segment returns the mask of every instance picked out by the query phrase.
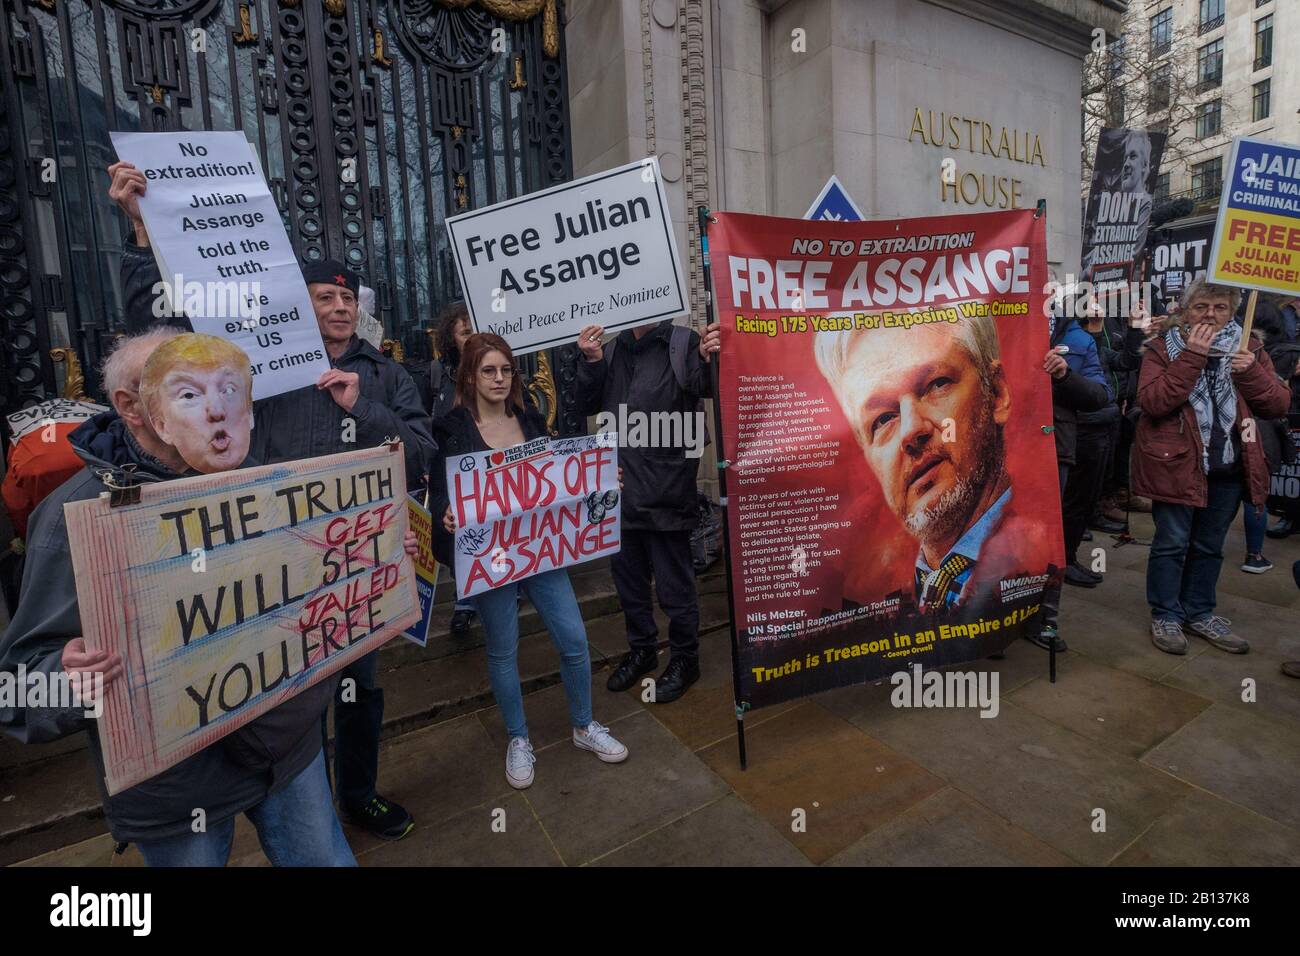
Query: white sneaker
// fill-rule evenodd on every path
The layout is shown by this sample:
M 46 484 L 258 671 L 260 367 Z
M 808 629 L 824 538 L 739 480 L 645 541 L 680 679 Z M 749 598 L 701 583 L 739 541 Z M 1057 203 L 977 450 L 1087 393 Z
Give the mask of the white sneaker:
M 512 737 L 508 746 L 506 761 L 506 773 L 507 779 L 511 786 L 517 789 L 522 789 L 531 786 L 534 780 L 534 768 L 535 758 L 530 741 L 523 737 Z
M 594 752 L 600 760 L 609 763 L 618 763 L 626 759 L 629 752 L 627 747 L 612 737 L 607 727 L 593 721 L 585 730 L 573 729 L 573 743 L 580 749 Z

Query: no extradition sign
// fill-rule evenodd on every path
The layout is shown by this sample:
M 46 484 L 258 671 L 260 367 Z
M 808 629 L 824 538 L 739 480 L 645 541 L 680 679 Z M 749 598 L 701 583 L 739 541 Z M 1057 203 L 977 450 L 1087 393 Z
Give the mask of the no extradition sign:
M 1288 295 L 1300 295 L 1300 147 L 1240 136 L 1234 140 L 1221 201 L 1208 273 L 1211 282 Z
M 517 354 L 575 341 L 581 328 L 594 324 L 611 331 L 682 315 L 688 308 L 682 272 L 657 158 L 651 158 L 448 219 L 447 226 L 465 299 L 476 331 L 500 334 Z

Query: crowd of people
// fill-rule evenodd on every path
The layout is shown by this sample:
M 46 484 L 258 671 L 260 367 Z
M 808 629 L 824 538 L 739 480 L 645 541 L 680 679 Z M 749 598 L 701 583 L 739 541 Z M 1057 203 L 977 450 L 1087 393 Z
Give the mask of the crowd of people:
M 510 447 L 549 433 L 506 340 L 473 330 L 463 303 L 449 306 L 437 320 L 437 353 L 421 381 L 359 333 L 361 280 L 340 261 L 301 264 L 330 365 L 315 385 L 254 402 L 247 355 L 224 340 L 194 333 L 185 316 L 153 317 L 158 273 L 137 204 L 147 185 L 139 170 L 120 162 L 110 168 L 110 193 L 132 222 L 122 274 L 129 329 L 103 365 L 102 382 L 111 409 L 84 421 L 67 439 L 85 467 L 39 504 L 28 525 L 23 583 L 13 620 L 0 642 L 0 669 L 54 672 L 121 680 L 122 659 L 84 644 L 63 505 L 124 486 L 338 453 L 401 438 L 409 489 L 427 485 L 435 519 L 434 554 L 449 569 L 455 524 L 444 477 L 447 457 Z M 1265 572 L 1264 536 L 1292 533 L 1289 516 L 1266 529 L 1264 511 L 1271 471 L 1295 456 L 1284 417 L 1299 406 L 1297 302 L 1261 301 L 1255 312 L 1256 335 L 1243 344 L 1238 291 L 1197 280 L 1164 316 L 1138 305 L 1124 314 L 1090 293 L 1057 301 L 1042 369 L 1051 379 L 1068 587 L 1094 588 L 1105 579 L 1079 551 L 1092 532 L 1126 534 L 1131 512 L 1150 510 L 1156 528 L 1146 575 L 1152 642 L 1164 653 L 1186 654 L 1189 634 L 1232 654 L 1250 647 L 1215 610 L 1225 536 L 1241 504 L 1245 505 L 1246 572 Z M 115 839 L 137 844 L 149 865 L 221 865 L 229 857 L 235 817 L 247 814 L 273 864 L 353 865 L 339 819 L 388 839 L 402 839 L 415 825 L 410 813 L 377 789 L 384 697 L 373 652 L 143 784 L 102 799 Z M 605 681 L 609 693 L 626 692 L 652 675 L 656 706 L 678 700 L 700 678 L 700 613 L 689 539 L 696 524 L 697 459 L 679 449 L 620 449 L 621 547 L 610 568 L 625 620 L 628 649 Z M 508 733 L 505 774 L 512 788 L 532 785 L 535 768 L 518 668 L 520 599 L 528 597 L 556 645 L 575 746 L 610 764 L 625 761 L 629 750 L 597 719 L 586 630 L 568 572 L 560 568 L 456 603 L 449 626 L 453 638 L 482 623 L 490 684 Z M 606 335 L 598 325 L 580 331 L 577 388 L 581 412 L 694 413 L 712 393 L 710 364 L 722 341 L 716 324 L 699 333 L 668 320 Z M 0 708 L 0 726 L 24 742 L 43 742 L 87 730 L 98 769 L 104 767 L 94 725 L 81 708 Z M 1029 639 L 1065 651 L 1057 586 Z M 669 621 L 667 665 L 661 668 L 655 600 Z M 334 762 L 327 766 L 329 706 L 333 705 Z M 191 827 L 195 807 L 207 813 L 202 833 Z M 918 588 L 941 573 L 919 568 Z

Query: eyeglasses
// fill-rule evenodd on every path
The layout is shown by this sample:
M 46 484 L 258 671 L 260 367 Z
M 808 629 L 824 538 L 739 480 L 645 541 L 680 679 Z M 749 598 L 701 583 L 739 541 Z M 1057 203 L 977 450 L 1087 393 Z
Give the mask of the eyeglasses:
M 494 379 L 499 376 L 509 381 L 513 376 L 516 370 L 511 366 L 491 367 L 484 366 L 479 368 L 479 375 L 486 379 Z
M 1198 301 L 1189 306 L 1188 311 L 1197 314 L 1205 314 L 1211 311 L 1217 314 L 1228 314 L 1232 311 L 1231 306 L 1227 303 L 1222 302 L 1212 303 L 1202 301 Z

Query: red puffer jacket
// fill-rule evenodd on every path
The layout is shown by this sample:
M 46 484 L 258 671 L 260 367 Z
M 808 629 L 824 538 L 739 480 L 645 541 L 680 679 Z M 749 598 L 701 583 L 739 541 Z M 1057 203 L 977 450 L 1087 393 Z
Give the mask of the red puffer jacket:
M 1152 342 L 1139 372 L 1138 402 L 1143 412 L 1137 425 L 1130 466 L 1133 493 L 1168 503 L 1204 507 L 1207 499 L 1207 477 L 1202 468 L 1202 442 L 1194 411 L 1189 401 L 1190 393 L 1206 363 L 1206 357 L 1187 349 L 1170 362 L 1163 338 Z M 1233 376 L 1237 394 L 1236 430 L 1243 453 L 1244 478 L 1249 500 L 1260 507 L 1265 504 L 1271 479 L 1258 433 L 1265 420 L 1285 415 L 1290 401 L 1290 389 L 1276 376 L 1271 362 L 1258 339 L 1251 338 L 1250 349 L 1257 360 L 1242 373 Z M 1243 420 L 1256 419 L 1254 426 L 1243 430 Z

